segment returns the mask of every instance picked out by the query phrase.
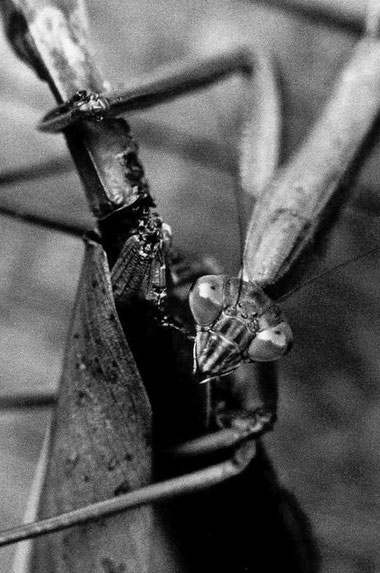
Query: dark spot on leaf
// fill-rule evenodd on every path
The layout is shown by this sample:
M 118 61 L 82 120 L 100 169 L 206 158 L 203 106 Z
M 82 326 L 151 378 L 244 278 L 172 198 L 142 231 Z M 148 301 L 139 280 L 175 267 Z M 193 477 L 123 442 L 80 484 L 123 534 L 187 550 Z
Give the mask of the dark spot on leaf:
M 78 393 L 78 402 L 80 405 L 83 404 L 85 397 L 86 399 L 86 394 L 83 390 L 79 390 Z
M 115 487 L 114 494 L 116 496 L 120 496 L 120 495 L 128 493 L 130 491 L 130 487 L 127 481 L 126 480 L 120 484 L 116 489 Z
M 102 558 L 101 561 L 101 566 L 102 566 L 105 573 L 123 573 L 127 572 L 126 565 L 122 563 L 117 564 L 111 559 L 107 557 L 108 558 Z

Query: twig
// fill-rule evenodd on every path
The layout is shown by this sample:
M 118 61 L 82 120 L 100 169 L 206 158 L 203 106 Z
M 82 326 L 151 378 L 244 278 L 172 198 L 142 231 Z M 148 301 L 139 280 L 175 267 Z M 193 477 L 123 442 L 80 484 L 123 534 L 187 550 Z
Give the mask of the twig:
M 29 394 L 25 393 L 17 395 L 18 394 L 6 395 L 0 395 L 0 410 L 13 409 L 31 408 L 38 407 L 50 407 L 56 404 L 57 398 L 56 393 L 50 392 L 46 392 L 44 393 L 31 393 Z
M 13 208 L 0 205 L 0 216 L 10 217 L 19 221 L 32 224 L 41 227 L 54 231 L 70 235 L 75 237 L 82 238 L 89 233 L 93 233 L 95 237 L 95 230 L 88 227 L 72 224 L 62 221 L 49 219 L 47 218 Z
M 165 450 L 165 454 L 176 457 L 183 457 L 200 456 L 214 453 L 220 451 L 238 447 L 241 443 L 254 438 L 257 439 L 263 431 L 263 424 L 259 422 L 255 425 L 252 424 L 248 429 L 241 430 L 232 428 L 227 428 L 175 446 Z
M 255 453 L 255 446 L 254 442 L 240 448 L 230 460 L 224 462 L 193 473 L 148 486 L 124 495 L 100 502 L 69 512 L 34 523 L 28 524 L 0 532 L 0 547 L 65 529 L 94 520 L 147 504 L 162 502 L 181 496 L 203 490 L 230 479 L 240 474 L 252 459 Z

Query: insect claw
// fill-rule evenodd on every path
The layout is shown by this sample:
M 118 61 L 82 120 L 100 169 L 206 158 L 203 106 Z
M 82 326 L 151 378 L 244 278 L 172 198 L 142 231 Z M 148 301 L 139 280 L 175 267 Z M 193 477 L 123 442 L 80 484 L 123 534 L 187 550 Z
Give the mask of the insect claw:
M 40 131 L 49 132 L 56 132 L 61 131 L 80 121 L 86 120 L 97 121 L 101 121 L 108 112 L 110 108 L 109 100 L 105 96 L 84 90 L 80 90 L 74 94 L 74 96 L 62 104 L 53 109 L 42 118 L 37 126 Z

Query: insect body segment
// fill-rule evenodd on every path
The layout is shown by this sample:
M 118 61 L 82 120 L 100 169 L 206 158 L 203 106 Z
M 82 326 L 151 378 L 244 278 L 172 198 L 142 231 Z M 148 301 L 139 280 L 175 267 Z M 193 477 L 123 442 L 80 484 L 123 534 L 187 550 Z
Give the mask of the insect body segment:
M 258 285 L 250 281 L 245 281 L 239 278 L 222 275 L 209 275 L 201 278 L 194 285 L 190 293 L 190 307 L 197 326 L 197 331 L 194 352 L 194 368 L 204 383 L 211 378 L 227 374 L 239 366 L 242 361 L 272 361 L 281 357 L 289 350 L 292 340 L 292 332 L 281 311 L 271 300 Z

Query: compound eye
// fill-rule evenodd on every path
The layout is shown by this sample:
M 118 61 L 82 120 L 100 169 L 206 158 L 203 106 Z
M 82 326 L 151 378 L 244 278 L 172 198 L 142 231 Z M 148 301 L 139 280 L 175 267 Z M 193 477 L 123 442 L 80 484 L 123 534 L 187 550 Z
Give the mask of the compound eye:
M 189 302 L 191 311 L 195 320 L 198 325 L 204 327 L 212 325 L 222 311 L 223 299 L 223 292 L 224 276 L 207 275 L 197 280 L 190 290 L 189 297 Z
M 248 348 L 248 356 L 251 361 L 273 361 L 278 359 L 285 355 L 292 348 L 293 336 L 290 327 L 286 322 L 282 322 L 274 326 L 258 332 Z

